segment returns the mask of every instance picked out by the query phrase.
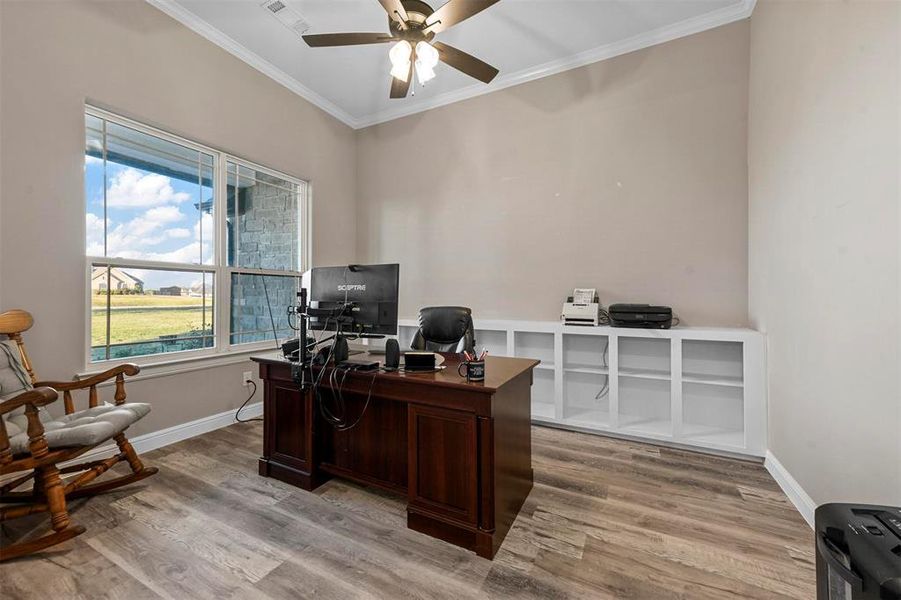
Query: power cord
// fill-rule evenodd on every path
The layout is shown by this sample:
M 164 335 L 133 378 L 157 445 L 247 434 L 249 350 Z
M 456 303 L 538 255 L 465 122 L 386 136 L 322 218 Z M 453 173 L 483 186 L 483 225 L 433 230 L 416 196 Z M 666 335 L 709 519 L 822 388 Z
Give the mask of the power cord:
M 255 421 L 263 421 L 263 418 L 259 417 L 247 419 L 241 419 L 240 416 L 241 411 L 244 409 L 257 392 L 257 385 L 253 380 L 249 379 L 245 382 L 252 385 L 253 389 L 248 397 L 244 402 L 237 410 L 235 414 L 235 420 L 240 423 L 247 423 Z
M 609 392 L 609 366 L 608 362 L 609 342 L 609 336 L 606 341 L 602 357 L 602 365 L 604 368 L 608 368 L 608 372 L 605 377 L 605 382 L 595 397 L 596 402 L 607 396 Z

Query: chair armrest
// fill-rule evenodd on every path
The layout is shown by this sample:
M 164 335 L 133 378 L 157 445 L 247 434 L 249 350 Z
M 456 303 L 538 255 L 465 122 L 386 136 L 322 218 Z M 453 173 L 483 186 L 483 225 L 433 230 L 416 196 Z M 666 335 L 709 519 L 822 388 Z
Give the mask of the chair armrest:
M 30 405 L 36 408 L 50 404 L 58 399 L 58 393 L 53 389 L 46 386 L 41 386 L 22 393 L 14 397 L 0 403 L 0 416 L 23 406 Z
M 40 459 L 48 453 L 48 447 L 44 437 L 44 429 L 39 416 L 38 407 L 53 403 L 58 397 L 57 392 L 50 387 L 37 387 L 0 403 L 0 415 L 5 414 L 21 407 L 25 407 L 25 412 L 28 424 L 27 431 L 29 442 L 29 450 L 34 459 Z M 0 419 L 0 465 L 8 463 L 13 459 L 10 450 L 10 444 L 5 420 Z
M 71 391 L 89 389 L 89 407 L 95 407 L 99 405 L 99 399 L 97 385 L 114 378 L 116 388 L 114 397 L 116 406 L 126 403 L 125 375 L 132 376 L 141 372 L 137 364 L 128 363 L 111 368 L 99 374 L 84 379 L 65 382 L 38 382 L 35 386 L 48 386 L 63 392 L 65 409 L 66 414 L 72 414 L 75 410 Z
M 82 390 L 92 387 L 121 375 L 134 376 L 140 372 L 140 367 L 132 362 L 114 367 L 96 375 L 83 379 L 64 382 L 46 381 L 39 382 L 35 384 L 36 387 L 41 386 L 51 387 L 57 390 L 62 391 Z

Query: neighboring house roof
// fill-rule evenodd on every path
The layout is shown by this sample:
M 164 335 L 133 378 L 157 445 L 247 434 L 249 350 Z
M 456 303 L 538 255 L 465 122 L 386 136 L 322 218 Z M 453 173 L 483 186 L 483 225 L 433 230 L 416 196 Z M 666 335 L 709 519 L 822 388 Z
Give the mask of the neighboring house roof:
M 113 279 L 134 285 L 143 285 L 143 281 L 139 278 L 116 267 L 112 267 L 110 270 L 110 277 Z M 106 273 L 106 267 L 94 267 L 92 274 L 92 281 L 101 277 L 105 277 Z

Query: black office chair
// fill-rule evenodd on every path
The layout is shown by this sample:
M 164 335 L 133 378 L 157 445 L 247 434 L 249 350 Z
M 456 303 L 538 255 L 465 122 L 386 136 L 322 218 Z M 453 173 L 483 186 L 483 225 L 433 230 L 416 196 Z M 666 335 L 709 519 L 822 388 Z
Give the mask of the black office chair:
M 438 352 L 449 352 L 460 353 L 464 351 L 474 352 L 475 343 L 474 328 L 470 309 L 465 307 L 447 306 L 449 307 L 429 307 L 421 309 L 419 315 L 420 328 L 415 334 L 411 343 L 411 348 L 415 350 Z

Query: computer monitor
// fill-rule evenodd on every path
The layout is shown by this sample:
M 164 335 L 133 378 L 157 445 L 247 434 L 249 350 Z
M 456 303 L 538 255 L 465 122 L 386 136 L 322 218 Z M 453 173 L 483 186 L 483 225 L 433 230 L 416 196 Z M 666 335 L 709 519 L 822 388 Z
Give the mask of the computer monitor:
M 399 264 L 382 264 L 378 265 L 353 265 L 333 267 L 320 267 L 311 269 L 310 288 L 310 328 L 316 330 L 339 330 L 345 333 L 360 333 L 390 335 L 397 335 L 399 279 Z

